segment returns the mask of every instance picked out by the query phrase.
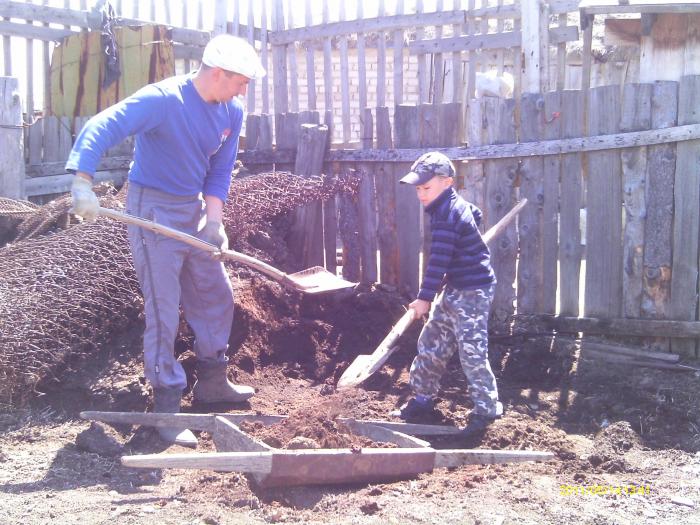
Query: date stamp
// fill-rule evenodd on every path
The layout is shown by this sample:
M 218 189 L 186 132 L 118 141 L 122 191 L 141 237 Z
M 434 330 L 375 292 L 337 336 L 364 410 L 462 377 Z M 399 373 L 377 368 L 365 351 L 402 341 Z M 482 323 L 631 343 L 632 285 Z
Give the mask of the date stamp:
M 626 496 L 639 495 L 650 496 L 652 488 L 648 485 L 637 485 L 633 484 L 629 485 L 576 485 L 562 484 L 560 487 L 560 496 L 608 496 L 613 495 Z

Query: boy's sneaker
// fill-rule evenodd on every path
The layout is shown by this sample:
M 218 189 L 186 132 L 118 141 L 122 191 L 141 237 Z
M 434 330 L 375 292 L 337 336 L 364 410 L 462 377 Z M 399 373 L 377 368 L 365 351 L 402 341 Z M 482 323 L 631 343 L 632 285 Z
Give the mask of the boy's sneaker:
M 483 434 L 487 427 L 501 416 L 491 416 L 472 413 L 469 417 L 468 423 L 462 431 L 462 435 L 466 437 L 471 437 Z
M 434 402 L 432 399 L 420 400 L 416 398 L 411 398 L 408 402 L 401 406 L 400 409 L 391 412 L 391 416 L 399 417 L 404 420 L 415 420 L 425 418 L 433 414 L 434 408 Z

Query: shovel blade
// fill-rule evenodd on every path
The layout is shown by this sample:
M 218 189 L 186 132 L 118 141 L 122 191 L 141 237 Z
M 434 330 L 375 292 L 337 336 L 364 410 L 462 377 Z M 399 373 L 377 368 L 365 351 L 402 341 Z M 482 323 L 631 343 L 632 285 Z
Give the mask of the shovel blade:
M 337 385 L 338 388 L 349 388 L 357 386 L 371 375 L 369 372 L 373 363 L 372 355 L 362 354 L 356 357 L 339 379 Z
M 320 266 L 316 266 L 294 273 L 287 275 L 287 278 L 297 286 L 299 290 L 309 294 L 314 294 L 337 290 L 345 289 L 354 287 L 358 283 L 353 283 L 335 275 L 324 268 Z

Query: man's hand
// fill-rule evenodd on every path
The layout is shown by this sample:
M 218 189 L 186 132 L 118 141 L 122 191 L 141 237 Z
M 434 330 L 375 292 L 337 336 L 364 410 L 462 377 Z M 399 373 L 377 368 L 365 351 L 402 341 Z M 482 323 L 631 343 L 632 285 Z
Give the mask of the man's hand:
M 412 309 L 414 312 L 414 319 L 418 319 L 428 314 L 431 306 L 431 302 L 420 299 L 417 299 L 409 304 L 409 309 Z
M 74 214 L 82 217 L 86 220 L 91 222 L 95 220 L 98 214 L 100 205 L 97 197 L 92 188 L 92 182 L 80 175 L 76 175 L 73 180 L 71 190 L 72 202 L 72 206 L 71 210 Z
M 196 237 L 215 246 L 221 250 L 225 250 L 228 249 L 228 240 L 222 223 L 217 221 L 207 220 L 205 226 L 197 233 Z

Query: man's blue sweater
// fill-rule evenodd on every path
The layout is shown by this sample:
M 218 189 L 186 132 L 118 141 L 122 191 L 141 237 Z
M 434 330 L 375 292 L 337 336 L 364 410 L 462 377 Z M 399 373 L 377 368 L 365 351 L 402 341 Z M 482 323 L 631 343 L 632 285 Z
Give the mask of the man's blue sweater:
M 478 229 L 483 214 L 479 208 L 461 198 L 452 188 L 448 188 L 424 209 L 430 214 L 432 239 L 430 254 L 418 298 L 428 301 L 432 301 L 444 282 L 458 289 L 473 289 L 491 285 L 497 281 L 490 263 L 490 253 Z
M 135 93 L 91 118 L 80 132 L 65 166 L 68 171 L 79 171 L 93 175 L 104 152 L 131 135 L 136 136 L 134 158 L 129 174 L 129 180 L 144 186 L 181 196 L 202 194 L 215 196 L 225 201 L 227 197 L 244 113 L 242 104 L 236 99 L 226 103 L 210 103 L 205 101 L 195 89 L 192 75 L 172 77 L 144 87 Z

